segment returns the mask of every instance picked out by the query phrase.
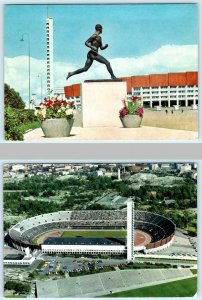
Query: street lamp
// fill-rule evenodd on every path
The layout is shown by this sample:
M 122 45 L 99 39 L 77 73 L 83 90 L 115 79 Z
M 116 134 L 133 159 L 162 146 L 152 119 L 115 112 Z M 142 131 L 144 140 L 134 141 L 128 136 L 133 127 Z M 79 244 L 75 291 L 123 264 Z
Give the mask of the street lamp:
M 42 73 L 39 73 L 37 77 L 39 78 L 40 76 L 41 80 L 41 103 L 43 101 L 42 96 Z
M 31 99 L 30 94 L 30 37 L 28 33 L 23 33 L 21 38 L 20 41 L 23 42 L 25 41 L 24 36 L 27 35 L 28 47 L 28 52 L 29 62 L 29 66 L 28 70 L 29 74 L 28 78 L 29 80 L 29 110 L 30 108 L 30 99 L 31 101 L 30 97 Z

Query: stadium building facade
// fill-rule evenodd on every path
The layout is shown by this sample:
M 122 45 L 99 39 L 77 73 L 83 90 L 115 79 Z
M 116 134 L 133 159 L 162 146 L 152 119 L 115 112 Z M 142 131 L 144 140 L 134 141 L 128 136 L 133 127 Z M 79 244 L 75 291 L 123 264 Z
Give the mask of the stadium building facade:
M 198 103 L 198 72 L 181 72 L 177 73 L 157 74 L 135 76 L 119 78 L 127 83 L 127 96 L 129 97 L 134 95 L 135 96 L 141 97 L 144 107 L 148 107 L 152 108 L 156 106 L 163 107 L 171 107 L 176 105 L 183 107 L 192 107 L 196 110 Z M 81 101 L 80 84 L 73 84 L 64 88 L 65 97 L 74 100 L 77 108 L 81 106 Z
M 119 255 L 120 254 L 124 254 L 126 250 L 126 247 L 124 242 L 118 239 L 96 238 L 81 238 L 77 237 L 79 238 L 57 238 L 55 239 L 49 238 L 45 241 L 41 247 L 43 253 L 58 253 L 81 254 L 93 254 L 91 255 L 100 254 L 115 254 Z

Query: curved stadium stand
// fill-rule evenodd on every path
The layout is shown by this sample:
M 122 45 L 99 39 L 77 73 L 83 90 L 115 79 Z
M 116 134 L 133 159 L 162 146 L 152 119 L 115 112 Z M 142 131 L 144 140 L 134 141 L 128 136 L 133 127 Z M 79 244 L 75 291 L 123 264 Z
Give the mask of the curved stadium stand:
M 21 221 L 12 227 L 9 231 L 9 236 L 14 247 L 18 247 L 20 246 L 25 247 L 30 246 L 32 249 L 40 247 L 33 244 L 33 239 L 37 236 L 43 233 L 54 230 L 69 229 L 127 229 L 127 212 L 122 210 L 98 210 L 94 211 L 90 210 L 84 211 L 61 211 L 53 213 L 40 215 Z M 154 213 L 143 211 L 135 211 L 134 217 L 135 228 L 147 233 L 151 236 L 151 242 L 145 246 L 149 249 L 157 248 L 167 244 L 172 240 L 175 232 L 175 224 L 169 219 L 163 216 Z

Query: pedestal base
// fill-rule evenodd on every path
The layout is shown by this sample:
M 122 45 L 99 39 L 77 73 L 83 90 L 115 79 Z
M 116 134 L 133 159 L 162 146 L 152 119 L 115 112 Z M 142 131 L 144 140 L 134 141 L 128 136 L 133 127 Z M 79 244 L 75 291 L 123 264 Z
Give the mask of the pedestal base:
M 108 81 L 98 82 L 84 82 L 81 87 L 82 114 L 82 123 L 83 127 L 106 127 L 113 126 L 111 127 L 121 127 L 119 116 L 119 111 L 122 106 L 121 100 L 126 97 L 127 89 L 126 82 Z

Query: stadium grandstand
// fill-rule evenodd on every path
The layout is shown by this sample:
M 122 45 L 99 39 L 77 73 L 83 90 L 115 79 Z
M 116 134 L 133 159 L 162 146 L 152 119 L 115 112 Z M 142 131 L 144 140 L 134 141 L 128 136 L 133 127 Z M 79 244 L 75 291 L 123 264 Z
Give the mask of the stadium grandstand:
M 175 232 L 175 224 L 169 219 L 163 216 L 151 212 L 131 210 L 128 200 L 127 210 L 130 210 L 129 215 L 124 210 L 107 210 L 63 211 L 35 216 L 22 221 L 13 226 L 9 231 L 9 244 L 15 248 L 23 251 L 27 246 L 32 250 L 37 249 L 41 249 L 43 253 L 97 253 L 110 253 L 122 254 L 126 253 L 129 242 L 126 238 L 124 243 L 122 239 L 115 238 L 107 239 L 96 238 L 96 242 L 91 238 L 86 238 L 78 237 L 74 239 L 61 237 L 60 232 L 75 230 L 94 230 L 99 231 L 106 230 L 111 231 L 120 230 L 127 231 L 127 237 L 130 233 L 130 229 L 134 239 L 132 253 L 142 251 L 145 253 L 153 253 L 167 248 L 172 243 Z M 133 214 L 133 219 L 130 227 L 127 223 L 130 213 Z M 37 243 L 33 241 L 44 234 L 46 238 Z
M 127 84 L 127 97 L 136 96 L 141 97 L 142 101 L 144 107 L 149 107 L 151 108 L 157 106 L 167 107 L 171 107 L 175 105 L 183 107 L 188 107 L 192 106 L 194 107 L 198 105 L 198 71 L 189 71 L 185 72 L 180 72 L 161 74 L 140 75 L 118 78 Z M 55 94 L 58 95 L 64 96 L 68 99 L 75 101 L 76 108 L 81 108 L 81 84 L 75 84 L 64 87 L 64 91 L 59 91 L 55 90 Z

